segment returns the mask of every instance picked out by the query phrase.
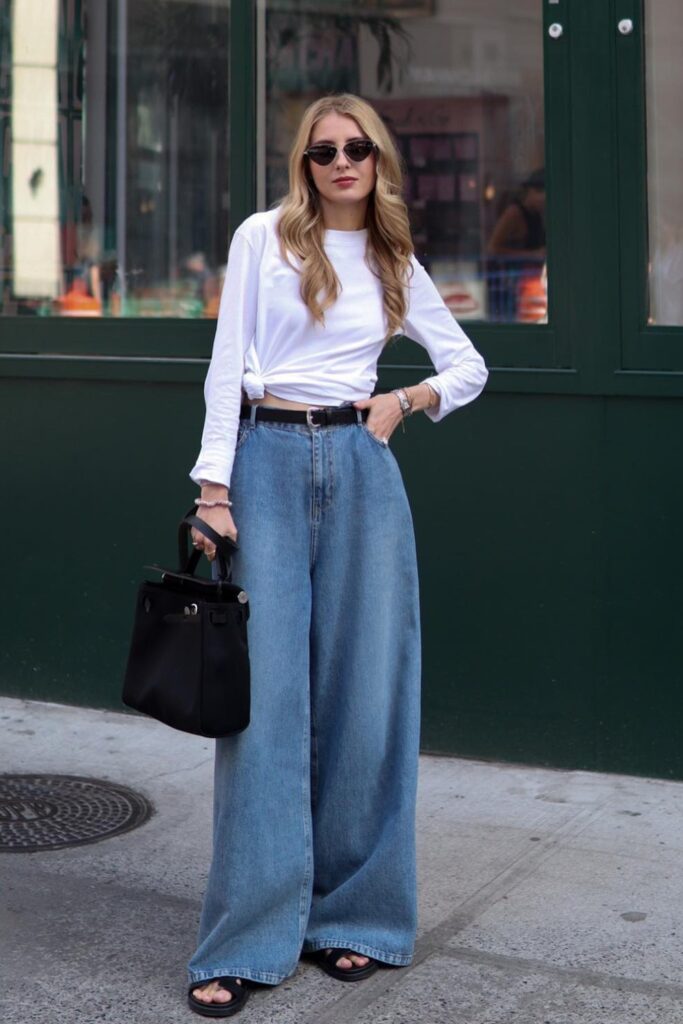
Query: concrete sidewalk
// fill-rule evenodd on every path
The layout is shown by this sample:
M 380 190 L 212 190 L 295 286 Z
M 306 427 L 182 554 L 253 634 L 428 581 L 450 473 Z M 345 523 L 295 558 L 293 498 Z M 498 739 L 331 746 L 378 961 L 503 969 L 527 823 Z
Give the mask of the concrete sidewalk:
M 428 1024 L 683 1024 L 683 928 L 680 921 L 683 884 L 683 785 L 678 783 L 427 757 L 422 759 L 419 807 L 420 931 L 414 965 L 399 971 L 382 971 L 357 986 L 336 982 L 305 961 L 281 987 L 256 990 L 238 1019 L 246 1024 L 384 1024 L 406 1021 Z M 210 847 L 212 742 L 179 734 L 140 717 L 0 698 L 2 733 L 0 772 L 75 774 L 124 784 L 146 795 L 156 813 L 138 830 L 90 845 L 39 853 L 3 853 L 0 857 L 0 1019 L 6 1024 L 106 1022 L 110 1024 L 172 1024 L 199 1020 L 185 1006 L 185 964 L 193 948 Z

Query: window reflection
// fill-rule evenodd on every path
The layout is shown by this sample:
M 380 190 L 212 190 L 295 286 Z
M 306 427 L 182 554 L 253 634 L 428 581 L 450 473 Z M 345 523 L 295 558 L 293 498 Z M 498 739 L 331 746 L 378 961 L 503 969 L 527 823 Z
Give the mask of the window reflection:
M 356 92 L 373 102 L 397 139 L 406 167 L 406 196 L 418 258 L 424 263 L 457 319 L 539 323 L 547 321 L 542 35 L 542 9 L 537 0 L 518 0 L 513 9 L 502 0 L 490 0 L 480 7 L 460 0 L 423 0 L 410 3 L 381 0 L 306 3 L 304 10 L 298 0 L 268 0 L 260 5 L 260 66 L 262 89 L 259 207 L 264 208 L 286 192 L 288 144 L 305 105 L 328 91 Z
M 493 227 L 487 242 L 487 276 L 489 292 L 489 310 L 491 319 L 507 319 L 513 317 L 518 321 L 529 322 L 546 319 L 547 299 L 544 277 L 544 267 L 546 255 L 545 206 L 545 174 L 543 169 L 537 169 L 511 193 L 504 194 L 500 205 L 500 214 Z
M 0 313 L 7 315 L 114 316 L 215 316 L 228 232 L 228 0 L 87 0 L 68 4 L 53 0 L 0 0 Z
M 677 0 L 659 0 L 645 5 L 646 23 L 646 78 L 647 100 L 649 235 L 650 243 L 650 323 L 662 325 L 683 325 L 683 179 L 680 172 L 683 162 L 683 137 L 681 132 L 680 99 L 683 88 L 683 69 L 679 60 L 683 41 L 683 9 Z

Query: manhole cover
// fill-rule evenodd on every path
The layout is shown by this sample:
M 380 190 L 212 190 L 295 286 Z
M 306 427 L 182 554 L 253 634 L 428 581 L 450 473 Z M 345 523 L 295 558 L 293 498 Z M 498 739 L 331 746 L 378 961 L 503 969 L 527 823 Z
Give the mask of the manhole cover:
M 63 848 L 91 843 L 129 831 L 144 823 L 152 814 L 152 807 L 143 796 L 125 787 L 108 782 L 75 776 L 51 775 L 0 775 L 0 852 L 30 852 Z

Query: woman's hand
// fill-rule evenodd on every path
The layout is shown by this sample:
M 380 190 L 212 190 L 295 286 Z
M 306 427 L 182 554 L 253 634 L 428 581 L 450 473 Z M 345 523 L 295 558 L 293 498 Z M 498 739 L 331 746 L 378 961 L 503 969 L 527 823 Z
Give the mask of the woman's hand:
M 362 400 L 352 403 L 356 409 L 370 409 L 366 426 L 380 441 L 387 444 L 393 432 L 403 418 L 400 402 L 394 392 L 386 394 L 382 394 L 366 400 Z M 419 384 L 403 389 L 408 397 L 411 404 L 412 413 L 435 407 L 439 401 L 439 394 L 424 381 Z
M 381 394 L 369 399 L 354 402 L 353 406 L 357 409 L 369 409 L 368 417 L 365 423 L 368 430 L 383 443 L 388 444 L 390 438 L 396 428 L 403 418 L 400 405 L 395 394 Z
M 228 537 L 235 542 L 237 538 L 237 530 L 229 507 L 219 506 L 209 508 L 200 506 L 195 514 L 220 535 Z M 216 553 L 215 545 L 207 538 L 197 530 L 193 528 L 191 532 L 193 546 L 198 550 L 203 551 L 210 562 L 214 560 Z M 227 496 L 227 489 L 218 485 L 207 484 L 202 487 L 202 498 L 206 500 L 225 500 Z

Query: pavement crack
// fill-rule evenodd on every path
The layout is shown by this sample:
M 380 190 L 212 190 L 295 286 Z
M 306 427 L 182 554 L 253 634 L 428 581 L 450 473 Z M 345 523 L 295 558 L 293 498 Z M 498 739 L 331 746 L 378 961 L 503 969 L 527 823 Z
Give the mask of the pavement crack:
M 604 805 L 584 807 L 542 838 L 529 849 L 517 855 L 508 865 L 465 900 L 446 918 L 423 935 L 416 944 L 416 953 L 411 967 L 415 966 L 432 953 L 442 948 L 447 940 L 467 926 L 516 887 L 520 883 L 533 875 L 541 864 L 556 853 L 568 839 L 576 837 L 603 812 Z
M 148 777 L 148 781 L 159 779 L 186 772 L 192 772 L 206 764 L 213 762 L 213 755 L 205 758 L 193 765 L 189 766 L 185 766 L 156 774 Z
M 614 975 L 583 968 L 549 964 L 541 960 L 493 953 L 469 947 L 456 947 L 450 946 L 440 951 L 440 956 L 465 962 L 494 967 L 514 974 L 527 973 L 541 973 L 552 978 L 572 981 L 578 984 L 613 991 L 624 991 L 651 997 L 663 995 L 678 1001 L 683 1001 L 683 985 L 674 983 L 633 978 L 621 975 Z

